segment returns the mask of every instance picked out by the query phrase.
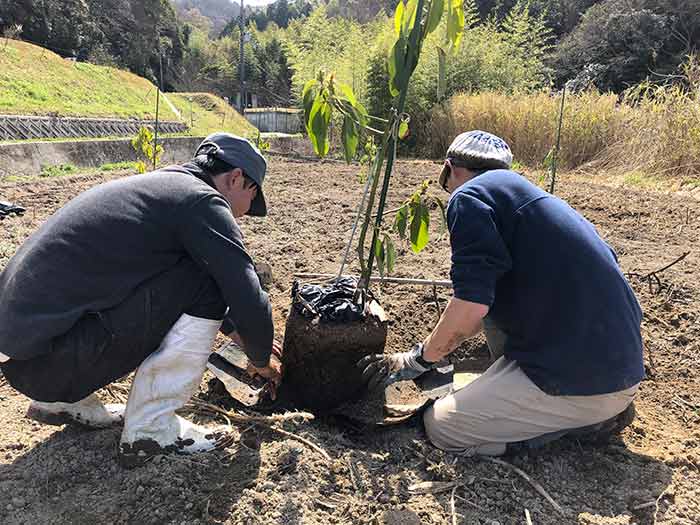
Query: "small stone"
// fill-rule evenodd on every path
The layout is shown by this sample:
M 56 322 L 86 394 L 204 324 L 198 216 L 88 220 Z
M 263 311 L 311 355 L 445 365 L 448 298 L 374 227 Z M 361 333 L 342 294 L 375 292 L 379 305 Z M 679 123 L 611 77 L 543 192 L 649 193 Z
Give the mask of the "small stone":
M 390 499 L 389 495 L 384 493 L 382 493 L 378 498 L 379 503 L 384 504 L 385 504 L 389 503 Z
M 7 504 L 6 507 L 5 507 L 7 511 L 12 511 L 13 509 L 13 508 L 12 504 Z
M 16 507 L 20 508 L 25 506 L 25 501 L 23 498 L 19 497 L 16 497 L 12 498 L 11 502 L 14 507 Z
M 193 503 L 189 502 L 185 505 L 185 510 L 191 510 L 193 507 Z
M 144 491 L 145 490 L 143 486 L 139 485 L 136 490 L 136 494 L 138 495 L 142 495 Z
M 271 491 L 275 489 L 276 485 L 272 482 L 268 480 L 267 480 L 260 484 L 260 489 L 264 491 Z

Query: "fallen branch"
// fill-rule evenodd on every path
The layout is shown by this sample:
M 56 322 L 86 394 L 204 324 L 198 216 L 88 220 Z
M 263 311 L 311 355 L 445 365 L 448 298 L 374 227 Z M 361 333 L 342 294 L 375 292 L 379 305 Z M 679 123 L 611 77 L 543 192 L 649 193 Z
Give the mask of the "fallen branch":
M 305 412 L 286 412 L 282 414 L 267 416 L 243 414 L 227 410 L 198 398 L 193 397 L 188 404 L 197 411 L 225 416 L 233 423 L 244 424 L 256 423 L 269 426 L 276 423 L 299 420 L 305 422 L 315 419 L 313 414 Z
M 282 435 L 294 440 L 298 441 L 319 453 L 321 455 L 328 461 L 332 461 L 332 459 L 328 453 L 323 449 L 309 440 L 298 435 L 284 430 L 274 426 L 269 426 L 270 429 Z
M 533 524 L 530 513 L 528 509 L 525 509 L 525 515 L 526 525 L 533 525 Z
M 638 278 L 642 282 L 647 281 L 651 292 L 652 290 L 653 283 L 656 283 L 657 287 L 657 293 L 662 289 L 662 285 L 659 274 L 670 268 L 685 259 L 691 252 L 686 252 L 670 263 L 658 269 L 652 271 L 644 275 L 634 272 L 630 272 L 626 274 L 628 278 Z
M 458 487 L 459 486 L 455 486 L 452 490 L 451 494 L 450 503 L 452 521 L 452 525 L 457 525 L 457 518 L 455 506 L 455 494 Z
M 459 500 L 480 511 L 485 513 L 486 511 L 484 508 L 465 498 L 458 495 L 454 496 Z
M 657 524 L 658 514 L 660 510 L 660 506 L 659 506 L 662 499 L 665 495 L 671 486 L 672 485 L 668 485 L 659 495 L 656 499 L 655 502 L 653 518 L 652 524 Z
M 302 412 L 288 412 L 283 414 L 268 416 L 253 416 L 226 410 L 197 398 L 191 398 L 190 403 L 194 409 L 201 412 L 217 414 L 225 418 L 229 424 L 234 423 L 244 424 L 253 423 L 262 425 L 272 431 L 306 445 L 320 454 L 329 461 L 333 460 L 328 453 L 320 447 L 309 440 L 298 435 L 275 426 L 276 423 L 300 420 L 303 422 L 309 421 L 314 419 L 313 414 Z
M 514 471 L 524 479 L 541 495 L 562 515 L 566 514 L 564 510 L 549 494 L 540 484 L 519 468 L 505 461 L 496 458 L 485 456 L 481 456 L 480 459 L 506 467 Z
M 413 484 L 407 488 L 411 494 L 436 494 L 449 491 L 464 484 L 459 482 L 424 481 Z

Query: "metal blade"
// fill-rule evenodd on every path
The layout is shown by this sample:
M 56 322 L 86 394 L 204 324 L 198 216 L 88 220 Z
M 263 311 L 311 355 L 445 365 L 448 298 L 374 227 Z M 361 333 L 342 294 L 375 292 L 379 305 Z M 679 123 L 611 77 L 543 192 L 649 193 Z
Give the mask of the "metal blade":
M 452 364 L 446 364 L 445 366 L 441 366 L 431 370 L 423 374 L 414 380 L 415 385 L 420 389 L 425 396 L 431 399 L 437 399 L 446 395 L 453 391 L 454 373 L 454 368 Z
M 251 407 L 257 405 L 267 393 L 266 383 L 261 377 L 251 378 L 246 372 L 248 361 L 242 350 L 236 344 L 230 343 L 210 355 L 207 367 L 224 385 L 226 389 L 233 398 L 244 405 Z

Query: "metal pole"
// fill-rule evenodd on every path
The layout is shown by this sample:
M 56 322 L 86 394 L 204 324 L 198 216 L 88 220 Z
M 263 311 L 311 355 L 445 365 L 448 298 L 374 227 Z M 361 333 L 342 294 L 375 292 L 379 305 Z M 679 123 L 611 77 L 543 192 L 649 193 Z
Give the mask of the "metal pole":
M 350 238 L 346 246 L 344 254 L 341 262 L 341 266 L 338 275 L 339 279 L 342 275 L 349 256 L 350 251 L 362 213 L 368 195 L 368 191 L 373 178 L 374 170 L 371 170 L 367 178 L 363 192 L 363 197 L 357 211 L 355 219 L 351 232 Z
M 436 280 L 412 278 L 381 277 L 371 276 L 370 282 L 388 283 L 397 284 L 428 286 L 452 287 L 452 282 L 448 280 Z M 335 279 L 341 277 L 352 277 L 359 280 L 359 276 L 355 276 L 343 275 L 339 276 L 335 274 L 315 273 L 296 273 L 292 276 L 302 279 Z
M 246 104 L 245 97 L 245 73 L 244 50 L 245 24 L 244 21 L 244 0 L 240 0 L 240 12 L 239 25 L 240 29 L 239 70 L 239 82 L 240 110 L 241 114 L 245 114 L 245 108 Z
M 554 195 L 555 182 L 558 159 L 560 148 L 560 142 L 564 111 L 566 91 L 566 85 L 565 83 L 562 93 L 560 112 L 558 126 L 555 149 L 552 161 L 551 174 L 549 192 Z
M 156 106 L 155 129 L 154 138 L 153 161 L 153 169 L 155 170 L 157 166 L 157 150 L 158 142 L 159 120 L 159 105 L 160 91 L 163 80 L 162 65 L 162 56 L 159 51 L 160 75 L 160 84 L 157 88 L 156 97 Z

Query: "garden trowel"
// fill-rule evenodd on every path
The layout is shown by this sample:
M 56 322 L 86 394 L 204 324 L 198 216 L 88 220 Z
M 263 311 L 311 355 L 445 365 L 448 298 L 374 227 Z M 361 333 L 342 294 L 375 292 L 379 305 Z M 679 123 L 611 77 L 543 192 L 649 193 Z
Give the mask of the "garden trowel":
M 214 352 L 209 356 L 208 368 L 224 385 L 226 389 L 233 398 L 244 405 L 249 407 L 256 406 L 270 392 L 266 381 L 260 377 L 252 377 L 247 373 L 248 363 L 248 358 L 240 347 L 234 343 L 230 342 Z
M 453 364 L 446 363 L 437 367 L 414 379 L 413 382 L 419 393 L 414 403 L 406 403 L 405 399 L 399 404 L 386 403 L 384 407 L 385 418 L 378 424 L 384 426 L 399 424 L 413 417 L 422 413 L 424 409 L 431 405 L 437 400 L 462 388 L 478 378 L 482 374 L 466 372 L 455 373 Z
M 435 400 L 448 394 L 453 390 L 454 376 L 454 366 L 446 362 L 443 366 L 439 366 L 429 371 L 414 379 L 414 383 L 426 398 Z

